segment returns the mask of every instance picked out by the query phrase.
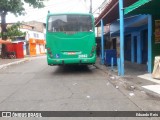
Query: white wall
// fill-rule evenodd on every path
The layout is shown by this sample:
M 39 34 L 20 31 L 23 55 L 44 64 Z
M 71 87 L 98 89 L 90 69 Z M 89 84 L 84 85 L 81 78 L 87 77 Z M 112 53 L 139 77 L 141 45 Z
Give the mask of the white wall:
M 35 31 L 24 29 L 19 29 L 23 32 L 26 32 L 26 39 L 28 42 L 29 38 L 41 39 L 45 39 L 45 33 L 43 33 Z

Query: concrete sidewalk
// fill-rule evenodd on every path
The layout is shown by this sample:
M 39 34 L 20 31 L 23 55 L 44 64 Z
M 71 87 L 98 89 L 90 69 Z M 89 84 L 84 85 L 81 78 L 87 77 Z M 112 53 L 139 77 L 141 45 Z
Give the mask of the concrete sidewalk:
M 113 71 L 112 68 L 110 66 L 102 65 L 100 64 L 100 60 L 101 59 L 97 58 L 97 61 L 95 65 L 96 67 L 104 72 L 108 75 L 110 76 L 109 81 L 116 87 L 121 88 L 129 90 L 133 92 L 135 89 L 143 92 L 143 91 L 147 94 L 152 95 L 150 96 L 160 97 L 160 80 L 152 78 L 151 74 L 147 73 L 147 71 L 145 71 L 145 65 L 141 65 L 143 66 L 137 64 L 133 64 L 133 65 L 128 63 L 127 61 L 125 64 L 126 67 L 125 72 L 125 76 L 121 77 L 122 76 L 118 76 L 118 73 L 117 66 L 114 66 L 114 67 Z
M 0 69 L 7 67 L 11 65 L 18 64 L 22 62 L 24 62 L 28 60 L 28 58 L 18 59 L 1 59 L 0 57 Z
M 25 56 L 24 58 L 18 59 L 4 59 L 0 58 L 0 69 L 2 69 L 11 65 L 20 64 L 18 63 L 23 63 L 23 62 L 35 59 L 42 57 L 45 57 L 45 55 L 40 55 L 36 56 L 32 56 L 34 57 L 30 56 Z

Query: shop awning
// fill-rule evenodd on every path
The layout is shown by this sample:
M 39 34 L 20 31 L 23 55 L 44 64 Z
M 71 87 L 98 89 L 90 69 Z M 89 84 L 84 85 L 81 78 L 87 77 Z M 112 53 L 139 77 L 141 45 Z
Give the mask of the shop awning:
M 111 1 L 105 8 L 95 21 L 95 25 L 96 27 L 100 26 L 100 22 L 102 18 L 103 19 L 104 25 L 109 24 L 114 21 L 118 19 L 119 17 L 119 0 L 109 0 Z M 124 7 L 126 7 L 136 2 L 138 0 L 124 0 Z
M 124 9 L 124 14 L 127 15 L 144 14 L 159 14 L 160 9 L 159 11 L 160 5 L 160 0 L 139 0 L 133 4 L 129 6 Z

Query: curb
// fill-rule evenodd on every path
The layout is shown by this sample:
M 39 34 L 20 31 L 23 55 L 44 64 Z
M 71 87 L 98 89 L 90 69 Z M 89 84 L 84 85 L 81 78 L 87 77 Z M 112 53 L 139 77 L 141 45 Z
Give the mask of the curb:
M 135 84 L 134 85 L 136 89 L 137 87 L 137 90 L 141 91 L 145 91 L 146 94 L 152 97 L 158 98 L 156 97 L 160 98 L 160 95 L 159 94 L 152 91 L 146 89 L 141 86 L 139 86 Z M 128 86 L 132 86 L 133 84 L 132 83 L 127 81 L 128 80 L 123 77 L 121 77 L 112 73 L 109 71 L 108 72 L 104 71 L 102 70 L 104 70 L 102 66 L 101 68 L 100 66 L 95 64 L 96 68 L 97 68 L 108 74 L 110 76 L 117 78 L 118 77 L 121 82 L 123 78 L 125 80 L 126 80 L 127 83 L 124 83 L 128 85 Z M 115 84 L 111 82 L 111 81 L 110 77 L 109 80 L 115 87 Z M 123 87 L 124 87 L 124 86 L 123 85 Z
M 30 59 L 22 59 L 24 60 L 19 60 L 9 63 L 1 65 L 0 64 L 0 69 L 2 69 L 9 66 L 21 63 L 29 60 Z
M 21 63 L 26 61 L 30 61 L 35 59 L 39 59 L 43 57 L 47 57 L 45 56 L 38 56 L 34 57 L 28 57 L 24 58 L 21 60 L 19 60 L 5 64 L 0 65 L 0 69 L 2 69 L 9 66 Z

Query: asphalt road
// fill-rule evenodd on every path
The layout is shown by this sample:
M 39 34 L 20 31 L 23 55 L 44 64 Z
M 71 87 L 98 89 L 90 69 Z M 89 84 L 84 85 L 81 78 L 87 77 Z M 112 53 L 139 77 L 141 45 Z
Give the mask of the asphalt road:
M 0 111 L 133 111 L 150 110 L 154 110 L 154 106 L 158 110 L 160 105 L 159 100 L 151 97 L 152 96 L 143 95 L 144 93 L 137 93 L 137 97 L 132 94 L 131 95 L 129 90 L 122 90 L 112 84 L 109 80 L 109 76 L 105 73 L 94 66 L 90 65 L 91 66 L 48 66 L 45 57 L 41 57 L 27 62 L 11 66 L 0 70 Z M 114 119 L 121 119 L 119 118 L 99 118 L 93 117 L 95 118 L 75 118 L 81 120 L 87 119 L 88 120 L 94 120 L 101 119 L 99 120 Z M 131 119 L 135 120 L 140 119 L 146 120 L 151 118 L 144 118 L 120 118 L 123 119 Z M 62 120 L 62 118 L 54 118 L 55 119 Z M 69 120 L 74 118 L 63 118 Z M 37 120 L 40 118 L 31 118 Z M 54 119 L 52 118 L 46 118 L 49 119 Z M 150 105 L 147 103 L 152 103 Z

